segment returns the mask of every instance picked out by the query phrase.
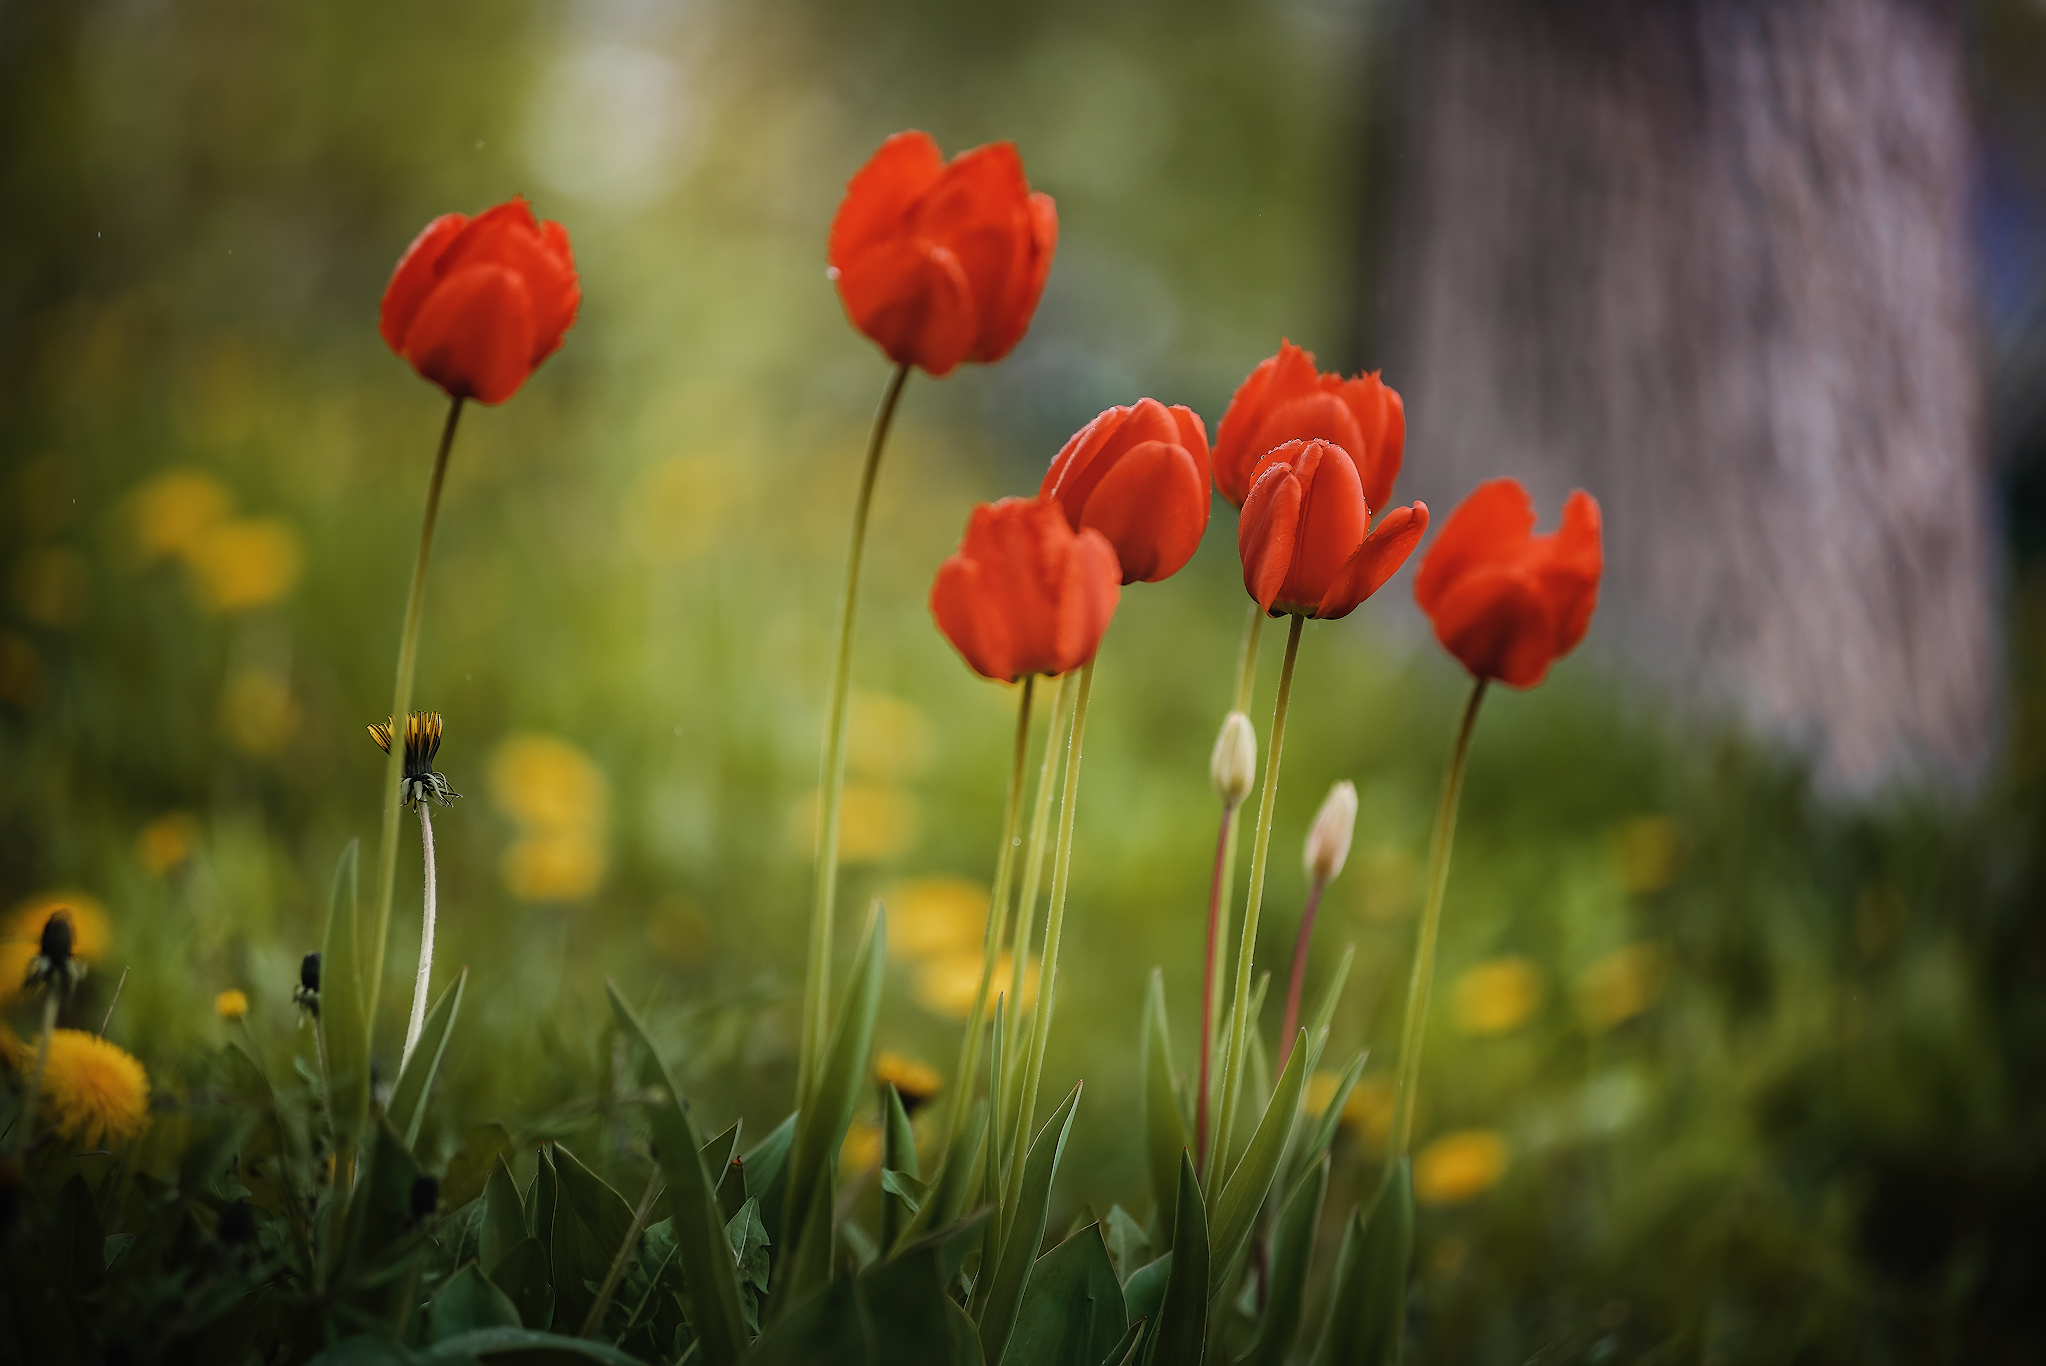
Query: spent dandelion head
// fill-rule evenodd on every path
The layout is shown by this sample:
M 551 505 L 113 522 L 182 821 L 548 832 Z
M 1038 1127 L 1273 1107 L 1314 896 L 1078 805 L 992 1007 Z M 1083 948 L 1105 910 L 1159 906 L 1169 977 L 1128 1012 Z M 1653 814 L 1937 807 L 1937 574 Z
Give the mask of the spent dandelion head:
M 42 1078 L 42 1095 L 56 1133 L 87 1148 L 98 1148 L 108 1141 L 123 1141 L 135 1137 L 147 1123 L 150 1086 L 147 1074 L 139 1061 L 119 1047 L 91 1033 L 71 1028 L 52 1031 Z
M 302 960 L 299 974 L 299 985 L 293 990 L 293 1002 L 314 1019 L 319 1015 L 320 969 L 321 954 L 316 951 L 305 954 Z
M 403 776 L 401 782 L 401 800 L 415 806 L 430 798 L 445 806 L 458 797 L 443 775 L 433 770 L 432 764 L 443 738 L 443 720 L 438 712 L 415 712 L 407 714 L 403 736 Z M 367 728 L 371 737 L 387 755 L 391 750 L 393 723 L 371 723 Z
M 83 960 L 74 954 L 75 939 L 72 918 L 67 907 L 58 907 L 50 911 L 42 926 L 36 955 L 29 960 L 25 983 L 26 988 L 53 990 L 60 996 L 67 995 L 85 975 L 86 968 Z

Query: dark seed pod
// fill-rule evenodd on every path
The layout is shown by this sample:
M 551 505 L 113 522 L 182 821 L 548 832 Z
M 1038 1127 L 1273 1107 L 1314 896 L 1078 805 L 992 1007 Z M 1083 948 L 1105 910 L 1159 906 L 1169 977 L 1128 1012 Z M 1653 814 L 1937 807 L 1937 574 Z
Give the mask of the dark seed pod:
M 46 920 L 41 933 L 39 952 L 42 957 L 59 966 L 67 962 L 73 952 L 74 942 L 74 932 L 69 913 L 62 910 L 53 912 Z
M 305 955 L 302 961 L 300 971 L 300 982 L 303 989 L 309 992 L 317 993 L 320 987 L 320 953 L 312 952 Z

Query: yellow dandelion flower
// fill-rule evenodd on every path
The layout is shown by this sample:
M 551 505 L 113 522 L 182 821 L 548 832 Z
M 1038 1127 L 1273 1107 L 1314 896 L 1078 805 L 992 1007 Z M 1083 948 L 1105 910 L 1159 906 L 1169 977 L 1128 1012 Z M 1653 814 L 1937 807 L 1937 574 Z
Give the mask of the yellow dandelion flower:
M 211 609 L 222 613 L 244 611 L 268 605 L 285 597 L 296 584 L 304 559 L 296 531 L 287 523 L 277 518 L 244 518 L 218 523 L 204 530 L 185 550 L 185 557 L 202 600 Z
M 986 885 L 963 878 L 933 875 L 897 883 L 881 894 L 888 913 L 888 958 L 905 962 L 957 953 L 979 954 L 983 937 L 990 893 Z
M 190 858 L 200 834 L 198 821 L 188 812 L 172 811 L 148 823 L 138 834 L 135 849 L 137 858 L 151 874 L 161 876 L 181 866 Z
M 124 1050 L 85 1030 L 59 1029 L 52 1032 L 43 1074 L 42 1093 L 45 1112 L 58 1134 L 89 1149 L 134 1138 L 147 1123 L 150 1086 L 147 1074 L 138 1060 Z
M 136 546 L 145 562 L 185 553 L 204 532 L 227 517 L 233 499 L 224 485 L 208 474 L 190 470 L 171 470 L 142 485 L 132 497 Z
M 238 989 L 229 989 L 221 992 L 214 999 L 214 1011 L 219 1018 L 230 1023 L 241 1021 L 247 1015 L 249 1008 L 249 1001 L 246 993 Z
M 110 944 L 110 929 L 106 914 L 97 899 L 71 890 L 41 893 L 17 905 L 0 930 L 0 1003 L 16 998 L 22 993 L 30 962 L 37 954 L 44 924 L 54 910 L 63 909 L 69 913 L 73 931 L 72 956 L 94 966 L 102 959 Z
M 842 791 L 840 815 L 840 859 L 845 864 L 887 862 L 910 852 L 919 841 L 922 829 L 920 806 L 912 796 L 895 788 L 872 783 L 846 782 Z M 817 792 L 813 791 L 789 810 L 788 828 L 790 844 L 810 855 L 815 851 L 822 812 Z
M 1452 1003 L 1457 1024 L 1464 1033 L 1475 1035 L 1501 1034 L 1517 1029 L 1532 1017 L 1542 998 L 1542 978 L 1537 966 L 1523 957 L 1501 957 L 1478 964 L 1459 975 L 1452 989 Z
M 1438 1137 L 1414 1158 L 1413 1177 L 1416 1199 L 1423 1204 L 1444 1205 L 1468 1202 L 1497 1184 L 1509 1163 L 1509 1148 L 1503 1136 L 1493 1129 L 1458 1131 Z
M 492 754 L 489 777 L 494 802 L 512 819 L 530 831 L 601 828 L 606 814 L 607 784 L 603 774 L 582 750 L 564 740 L 544 734 L 519 734 L 501 741 Z
M 877 1080 L 893 1084 L 907 1112 L 912 1113 L 941 1090 L 942 1080 L 939 1073 L 929 1065 L 891 1050 L 882 1050 L 875 1059 L 874 1074 Z
M 880 1127 L 873 1119 L 864 1117 L 854 1121 L 848 1129 L 839 1156 L 839 1168 L 842 1179 L 861 1175 L 879 1168 L 883 1150 L 883 1141 Z
M 982 954 L 977 950 L 949 953 L 925 960 L 919 965 L 912 983 L 912 995 L 926 1011 L 959 1021 L 969 1016 L 982 965 Z M 992 1012 L 997 996 L 1007 996 L 1012 984 L 1013 954 L 1004 951 L 996 961 L 986 997 L 986 1009 Z M 1034 1002 L 1040 964 L 1034 958 L 1027 964 L 1021 1000 L 1003 1009 L 1029 1009 Z
M 1653 943 L 1634 943 L 1615 950 L 1594 961 L 1576 981 L 1576 999 L 1579 1013 L 1587 1029 L 1594 1034 L 1605 1032 L 1645 1012 L 1660 998 L 1666 973 L 1665 955 L 1661 945 Z

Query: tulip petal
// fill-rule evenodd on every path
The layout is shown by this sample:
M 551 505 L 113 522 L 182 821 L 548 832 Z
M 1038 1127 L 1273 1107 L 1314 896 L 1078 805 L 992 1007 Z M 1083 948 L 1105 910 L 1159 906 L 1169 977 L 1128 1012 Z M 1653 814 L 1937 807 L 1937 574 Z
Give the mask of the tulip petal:
M 1402 397 L 1374 372 L 1341 382 L 1340 389 L 1344 402 L 1349 406 L 1362 432 L 1362 447 L 1353 449 L 1368 504 L 1375 509 L 1388 505 L 1402 463 L 1405 434 L 1404 410 Z
M 1302 495 L 1301 485 L 1290 463 L 1276 462 L 1267 465 L 1245 499 L 1239 522 L 1239 545 L 1246 589 L 1262 610 L 1269 612 L 1289 574 L 1294 554 Z
M 1302 490 L 1292 567 L 1279 594 L 1279 601 L 1308 613 L 1321 601 L 1367 534 L 1369 518 L 1356 468 L 1345 449 L 1319 440 L 1307 442 L 1294 464 Z
M 1186 448 L 1174 442 L 1151 440 L 1129 449 L 1103 474 L 1085 501 L 1080 525 L 1101 532 L 1114 547 L 1120 564 L 1120 583 L 1155 582 L 1175 574 L 1191 558 L 1206 527 L 1210 508 L 1209 483 Z
M 1280 363 L 1289 350 L 1298 350 L 1282 339 L 1280 353 L 1259 363 L 1237 388 L 1218 425 L 1212 456 L 1213 471 L 1217 491 L 1234 506 L 1242 507 L 1255 480 L 1257 463 L 1267 451 L 1252 450 L 1256 427 L 1260 425 L 1264 401 Z
M 1531 497 L 1517 479 L 1501 478 L 1482 483 L 1454 510 L 1432 544 L 1415 581 L 1415 596 L 1423 611 L 1434 618 L 1445 595 L 1463 575 L 1482 565 L 1510 560 L 1522 553 L 1535 525 L 1536 516 Z
M 1340 619 L 1371 596 L 1405 563 L 1423 536 L 1429 518 L 1425 503 L 1418 503 L 1388 512 L 1354 553 L 1317 608 L 1315 616 L 1321 619 Z
M 835 270 L 842 271 L 857 257 L 873 247 L 905 233 L 912 209 L 944 172 L 944 160 L 935 142 L 922 131 L 910 130 L 891 135 L 849 181 L 847 191 L 834 218 L 828 239 L 827 260 Z
M 453 397 L 473 398 L 484 404 L 499 404 L 514 394 L 532 370 L 533 332 L 532 311 L 525 283 L 517 273 L 501 265 L 476 265 L 451 273 L 428 298 L 407 332 L 404 354 L 422 375 L 438 384 Z
M 1114 549 L 1104 534 L 1092 529 L 1080 531 L 1066 555 L 1058 593 L 1055 635 L 1056 666 L 1043 672 L 1065 672 L 1092 659 L 1111 620 L 1119 598 L 1121 573 Z
M 1558 532 L 1548 539 L 1554 543 L 1547 563 L 1538 572 L 1556 618 L 1555 654 L 1560 657 L 1575 648 L 1585 634 L 1596 606 L 1603 565 L 1600 507 L 1590 494 L 1578 489 L 1566 499 Z
M 1059 223 L 1053 198 L 1043 193 L 1033 193 L 1028 197 L 1026 211 L 1028 230 L 1019 266 L 1011 272 L 1009 292 L 998 307 L 991 307 L 983 318 L 982 333 L 971 358 L 985 362 L 999 361 L 1013 348 L 1027 331 L 1043 293 L 1056 249 Z
M 1268 407 L 1253 436 L 1252 447 L 1263 445 L 1267 451 L 1291 440 L 1322 440 L 1341 447 L 1350 455 L 1353 465 L 1359 462 L 1358 452 L 1368 451 L 1365 433 L 1351 407 L 1336 393 L 1317 388 L 1304 393 L 1280 397 Z
M 1475 676 L 1495 679 L 1516 688 L 1527 689 L 1541 683 L 1555 657 L 1556 617 L 1537 577 L 1520 564 L 1486 564 L 1460 577 L 1443 595 L 1432 615 L 1437 639 Z
M 517 197 L 479 214 L 448 246 L 439 268 L 444 277 L 471 266 L 488 264 L 506 267 L 517 273 L 525 284 L 532 313 L 533 345 L 528 364 L 535 366 L 557 348 L 579 309 L 580 290 L 564 230 L 554 223 L 551 235 L 543 228 L 524 199 Z
M 929 606 L 937 626 L 974 670 L 983 676 L 1003 682 L 1016 677 L 1013 645 L 1005 618 L 999 613 L 982 610 L 985 574 L 981 566 L 961 553 L 949 557 L 941 565 L 933 585 Z
M 420 309 L 439 281 L 440 273 L 436 267 L 449 244 L 470 221 L 465 214 L 451 213 L 436 218 L 421 231 L 401 257 L 381 301 L 379 325 L 380 334 L 393 351 L 403 354 L 407 334 Z
M 876 342 L 896 364 L 916 364 L 937 378 L 949 373 L 965 357 L 975 335 L 977 316 L 972 290 L 956 256 L 950 251 L 925 240 L 887 241 L 861 255 L 842 270 L 838 282 L 840 296 L 855 327 Z

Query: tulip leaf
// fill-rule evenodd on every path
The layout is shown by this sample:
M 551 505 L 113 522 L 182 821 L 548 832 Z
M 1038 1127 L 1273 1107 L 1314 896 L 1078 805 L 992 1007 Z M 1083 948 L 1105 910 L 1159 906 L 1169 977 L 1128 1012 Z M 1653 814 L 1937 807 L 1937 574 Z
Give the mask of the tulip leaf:
M 903 1244 L 922 1236 L 929 1230 L 941 1227 L 958 1219 L 965 1203 L 979 1157 L 988 1115 L 988 1103 L 980 1098 L 967 1113 L 929 1188 L 930 1193 L 900 1236 Z
M 1210 1251 L 1204 1205 L 1190 1155 L 1182 1151 L 1174 1227 L 1177 1233 L 1164 1295 L 1157 1312 L 1157 1326 L 1148 1358 L 1156 1366 L 1200 1366 L 1204 1359 L 1209 1299 Z
M 1328 979 L 1318 1000 L 1308 1017 L 1307 1036 L 1316 1053 L 1322 1048 L 1348 978 L 1355 955 L 1355 943 L 1347 943 L 1335 970 Z
M 1156 1322 L 1170 1276 L 1172 1253 L 1168 1251 L 1160 1257 L 1138 1268 L 1130 1275 L 1123 1288 L 1127 1318 L 1132 1322 Z
M 441 1184 L 441 1195 L 450 1207 L 459 1208 L 482 1194 L 498 1157 L 511 1148 L 511 1135 L 501 1124 L 487 1123 L 471 1127 L 464 1136 L 461 1147 L 450 1162 Z
M 440 1066 L 460 1007 L 468 970 L 463 966 L 452 984 L 445 989 L 429 1010 L 416 1046 L 402 1067 L 386 1111 L 387 1115 L 409 1149 L 415 1147 L 434 1080 Z
M 1340 1075 L 1328 1102 L 1317 1121 L 1304 1151 L 1305 1158 L 1311 1161 L 1331 1147 L 1346 1104 L 1360 1077 L 1368 1056 L 1368 1051 L 1359 1051 Z
M 890 1177 L 915 1180 L 919 1172 L 914 1136 L 897 1088 L 889 1081 L 880 1086 L 883 1123 L 882 1186 L 879 1243 L 883 1249 L 892 1249 L 903 1230 L 920 1207 L 927 1190 L 920 1187 L 917 1197 L 905 1202 L 905 1190 L 899 1183 L 891 1184 Z
M 552 1321 L 552 1295 L 546 1249 L 540 1238 L 529 1236 L 512 1246 L 488 1272 L 492 1281 L 514 1305 L 524 1326 L 530 1329 L 545 1329 Z
M 581 1163 L 569 1150 L 557 1143 L 552 1147 L 560 1194 L 549 1243 L 555 1295 L 556 1325 L 574 1330 L 582 1324 L 596 1298 L 589 1285 L 603 1283 L 621 1245 L 633 1231 L 633 1208 L 616 1192 Z
M 1101 1366 L 1127 1332 L 1125 1300 L 1098 1223 L 1091 1222 L 1039 1259 L 1031 1273 L 1030 1282 L 1009 1343 L 1009 1358 L 1035 1366 Z
M 1125 1279 L 1140 1266 L 1151 1260 L 1153 1248 L 1143 1228 L 1118 1204 L 1112 1207 L 1104 1223 L 1103 1235 L 1107 1251 L 1120 1279 Z
M 788 1152 L 793 1139 L 797 1115 L 792 1113 L 742 1157 L 742 1163 L 747 1191 L 760 1197 L 762 1218 L 771 1229 L 780 1228 L 785 1198 Z
M 865 1087 L 873 1032 L 883 981 L 886 914 L 877 901 L 847 980 L 847 989 L 807 1103 L 798 1113 L 789 1160 L 782 1224 L 784 1252 L 800 1265 L 812 1264 L 803 1243 L 812 1225 L 809 1203 L 834 1168 L 839 1149 Z M 828 1266 L 832 1224 L 828 1216 L 821 1225 L 826 1246 L 823 1263 Z M 778 1285 L 775 1296 L 778 1309 L 789 1304 Z
M 318 1028 L 325 1067 L 328 1114 L 343 1161 L 359 1140 L 367 1121 L 370 1094 L 369 1027 L 363 1004 L 359 950 L 359 841 L 351 839 L 340 856 L 331 885 L 329 908 L 321 946 Z
M 1012 1211 L 1007 1238 L 999 1252 L 985 1297 L 975 1295 L 981 1306 L 979 1321 L 981 1346 L 988 1362 L 1001 1362 L 1020 1310 L 1045 1233 L 1052 1185 L 1072 1124 L 1083 1085 L 1077 1084 L 1034 1138 L 1025 1162 L 1017 1208 Z
M 651 1105 L 655 1151 L 668 1185 L 678 1257 L 690 1298 L 703 1366 L 730 1366 L 745 1351 L 747 1335 L 734 1258 L 727 1235 L 728 1219 L 718 1201 L 718 1187 L 706 1167 L 703 1142 L 672 1080 L 639 1019 L 613 983 L 606 988 L 615 1018 L 627 1039 L 642 1050 L 641 1075 L 647 1084 L 660 1090 L 664 1097 Z M 736 1146 L 736 1127 L 724 1151 Z M 776 1142 L 772 1134 L 761 1148 Z
M 1252 1348 L 1238 1360 L 1237 1366 L 1286 1366 L 1300 1334 L 1305 1289 L 1318 1222 L 1328 1183 L 1330 1160 L 1325 1153 L 1296 1180 L 1282 1210 L 1273 1239 L 1274 1256 L 1269 1293 Z
M 524 1206 L 511 1172 L 501 1157 L 493 1158 L 491 1173 L 484 1191 L 485 1209 L 479 1240 L 479 1262 L 486 1272 L 492 1271 L 511 1249 L 528 1236 Z
M 1407 1281 L 1413 1241 L 1413 1198 L 1410 1160 L 1404 1157 L 1389 1171 L 1369 1217 L 1353 1209 L 1329 1293 L 1330 1311 L 1322 1340 L 1314 1358 L 1315 1366 L 1394 1366 L 1400 1357 L 1407 1302 Z
M 496 1327 L 469 1332 L 437 1342 L 430 1351 L 415 1359 L 417 1366 L 492 1366 L 493 1362 L 511 1366 L 638 1366 L 636 1359 L 607 1344 L 521 1328 Z
M 526 1202 L 530 1234 L 538 1238 L 544 1247 L 550 1246 L 559 1198 L 559 1182 L 549 1148 L 544 1145 L 538 1149 L 536 1176 Z
M 757 1343 L 745 1359 L 745 1366 L 956 1366 L 983 1366 L 972 1324 L 943 1291 L 958 1266 L 952 1250 L 967 1240 L 964 1234 L 978 1232 L 978 1219 L 905 1246 L 891 1261 L 879 1262 L 856 1276 L 836 1279 L 787 1312 Z
M 1146 1153 L 1158 1232 L 1158 1247 L 1168 1250 L 1171 1246 L 1180 1154 L 1192 1144 L 1186 1129 L 1180 1097 L 1180 1087 L 1172 1067 L 1162 970 L 1154 967 L 1149 981 L 1142 1020 L 1141 1050 L 1144 1072 L 1143 1095 Z
M 1219 1293 L 1232 1263 L 1249 1238 L 1258 1213 L 1269 1194 L 1296 1120 L 1309 1060 L 1303 1034 L 1297 1037 L 1286 1067 L 1241 1160 L 1229 1176 L 1215 1202 L 1210 1267 L 1215 1280 L 1210 1293 Z
M 350 1248 L 356 1257 L 374 1257 L 401 1237 L 414 1220 L 411 1203 L 413 1186 L 421 1170 L 387 1123 L 378 1123 L 368 1152 L 364 1155 L 365 1167 L 349 1207 Z
M 1137 1366 L 1148 1320 L 1138 1319 L 1129 1324 L 1127 1330 L 1103 1360 L 1102 1366 Z
M 523 1326 L 519 1311 L 512 1301 L 472 1263 L 444 1283 L 432 1298 L 430 1308 L 430 1336 L 436 1342 L 478 1329 Z

